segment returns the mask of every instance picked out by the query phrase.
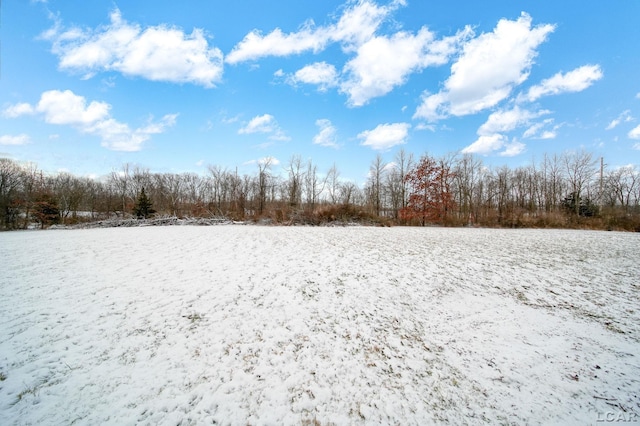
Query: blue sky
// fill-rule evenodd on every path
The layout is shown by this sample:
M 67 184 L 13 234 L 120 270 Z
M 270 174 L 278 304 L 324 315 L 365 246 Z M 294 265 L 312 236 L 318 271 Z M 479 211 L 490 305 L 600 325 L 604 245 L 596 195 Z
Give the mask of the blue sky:
M 542 155 L 584 149 L 604 158 L 609 167 L 640 163 L 640 2 L 633 0 L 607 1 L 458 1 L 396 0 L 324 1 L 320 2 L 241 0 L 231 2 L 192 0 L 185 2 L 91 0 L 38 1 L 6 0 L 1 3 L 0 156 L 35 163 L 48 172 L 64 170 L 80 175 L 101 176 L 129 162 L 157 172 L 206 172 L 209 164 L 254 174 L 260 159 L 271 158 L 276 173 L 285 168 L 293 154 L 313 161 L 322 173 L 335 163 L 343 178 L 363 182 L 376 154 L 391 162 L 399 149 L 416 154 L 446 155 L 456 152 L 477 154 L 488 165 L 518 166 L 541 160 Z

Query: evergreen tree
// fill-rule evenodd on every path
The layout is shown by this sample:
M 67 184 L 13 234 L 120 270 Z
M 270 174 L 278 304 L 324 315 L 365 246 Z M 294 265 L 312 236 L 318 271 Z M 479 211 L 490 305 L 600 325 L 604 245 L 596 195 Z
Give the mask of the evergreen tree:
M 135 216 L 140 219 L 142 218 L 146 219 L 147 218 L 155 213 L 155 211 L 152 207 L 152 202 L 147 196 L 143 187 L 139 195 L 133 210 Z
M 588 217 L 592 217 L 597 215 L 598 209 L 596 205 L 587 197 L 578 196 L 577 192 L 573 192 L 566 196 L 562 202 L 563 207 L 568 213 L 573 214 L 577 212 L 579 216 Z

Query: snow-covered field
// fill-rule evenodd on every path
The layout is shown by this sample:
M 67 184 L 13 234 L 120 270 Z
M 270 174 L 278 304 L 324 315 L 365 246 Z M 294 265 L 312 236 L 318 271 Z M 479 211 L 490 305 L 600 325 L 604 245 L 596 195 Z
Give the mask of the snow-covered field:
M 351 424 L 601 424 L 640 421 L 640 234 L 610 232 L 417 228 L 327 228 L 238 226 L 171 227 L 13 232 L 0 234 L 0 425 L 24 424 L 125 425 L 131 424 L 334 425 Z

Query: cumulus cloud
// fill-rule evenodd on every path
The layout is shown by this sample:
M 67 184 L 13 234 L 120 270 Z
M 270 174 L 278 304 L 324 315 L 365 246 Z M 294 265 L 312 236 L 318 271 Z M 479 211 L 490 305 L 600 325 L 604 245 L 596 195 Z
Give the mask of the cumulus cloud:
M 504 150 L 498 154 L 501 156 L 506 157 L 511 157 L 519 155 L 525 151 L 526 145 L 514 139 L 509 143 L 505 144 Z
M 68 90 L 63 91 L 51 90 L 42 93 L 39 102 L 34 106 L 27 104 L 18 104 L 19 108 L 15 105 L 7 109 L 15 113 L 14 117 L 25 114 L 39 113 L 46 123 L 58 125 L 71 125 L 83 133 L 94 135 L 101 138 L 101 145 L 108 149 L 118 151 L 138 151 L 142 149 L 143 143 L 150 139 L 151 135 L 162 133 L 168 128 L 175 125 L 177 114 L 167 114 L 159 121 L 149 121 L 145 126 L 135 129 L 131 129 L 128 124 L 119 122 L 110 116 L 111 107 L 108 103 L 96 101 L 87 102 L 85 98 Z M 23 111 L 18 115 L 16 111 Z
M 549 129 L 549 126 L 553 125 L 554 119 L 550 118 L 537 123 L 533 124 L 523 133 L 523 138 L 543 139 L 541 140 L 550 139 L 554 139 L 557 135 L 557 129 L 560 128 L 560 125 L 556 125 Z
M 314 136 L 313 141 L 314 144 L 322 146 L 336 148 L 338 147 L 337 138 L 337 132 L 336 128 L 332 125 L 331 121 L 327 119 L 318 119 L 315 123 L 319 128 L 319 133 Z
M 534 101 L 544 96 L 562 94 L 560 93 L 577 92 L 584 90 L 592 85 L 596 81 L 603 77 L 603 73 L 599 65 L 585 65 L 564 74 L 558 73 L 548 79 L 543 80 L 540 84 L 530 88 L 524 98 L 529 101 Z
M 363 146 L 367 146 L 375 150 L 384 151 L 398 145 L 406 143 L 408 132 L 411 126 L 407 123 L 388 123 L 379 125 L 376 128 L 359 133 L 357 137 L 362 140 L 361 145 Z
M 344 71 L 346 78 L 341 87 L 341 91 L 349 96 L 348 103 L 352 106 L 360 106 L 365 104 L 372 98 L 385 95 L 391 91 L 397 86 L 404 84 L 410 74 L 420 71 L 427 67 L 445 64 L 453 53 L 457 51 L 458 46 L 471 32 L 469 27 L 454 36 L 436 41 L 433 33 L 423 26 L 416 34 L 402 31 L 389 36 L 380 36 L 372 37 L 357 48 L 356 56 L 345 64 Z
M 17 135 L 0 135 L 0 145 L 10 145 L 15 146 L 24 145 L 30 143 L 30 137 L 26 134 L 21 134 Z
M 272 115 L 268 114 L 263 114 L 265 115 L 257 116 L 250 120 L 249 123 L 238 131 L 239 134 L 264 133 L 268 133 L 273 131 L 276 125 L 275 123 L 275 119 Z
M 295 72 L 295 73 L 289 80 L 290 83 L 294 85 L 298 83 L 301 83 L 317 85 L 319 91 L 323 92 L 337 84 L 337 80 L 338 74 L 336 68 L 332 65 L 325 62 L 318 62 L 306 66 Z
M 393 2 L 388 6 L 379 6 L 369 0 L 364 0 L 356 3 L 346 9 L 336 24 L 318 27 L 311 21 L 306 22 L 298 31 L 285 34 L 279 27 L 265 35 L 255 29 L 246 35 L 242 41 L 238 43 L 226 57 L 226 62 L 232 64 L 259 59 L 270 56 L 287 56 L 310 51 L 317 53 L 325 49 L 330 42 L 341 42 L 345 50 L 349 51 L 372 36 L 388 14 L 403 2 Z
M 633 116 L 631 114 L 630 110 L 625 110 L 615 119 L 611 121 L 609 125 L 606 128 L 606 130 L 611 130 L 615 128 L 620 124 L 624 122 L 630 122 L 634 120 Z
M 535 112 L 533 112 L 517 106 L 509 110 L 500 110 L 490 114 L 487 120 L 478 130 L 478 135 L 490 135 L 496 133 L 508 132 L 520 127 L 528 124 L 531 120 L 551 112 L 547 110 L 542 110 Z
M 247 34 L 242 41 L 235 46 L 225 59 L 227 63 L 234 64 L 269 56 L 286 56 L 294 54 L 298 54 L 310 50 L 316 52 L 320 51 L 324 49 L 329 39 L 326 34 L 326 30 L 315 28 L 311 22 L 309 22 L 297 32 L 286 34 L 279 28 L 264 36 L 259 30 L 254 30 Z
M 34 112 L 33 108 L 30 104 L 26 103 L 17 103 L 19 104 L 12 105 L 3 110 L 3 116 L 9 118 L 15 118 L 22 115 L 33 114 Z
M 316 52 L 323 50 L 328 40 L 323 31 L 314 29 L 312 23 L 307 23 L 307 25 L 299 31 L 295 33 L 284 34 L 280 28 L 277 28 L 265 36 L 259 30 L 254 30 L 247 34 L 242 41 L 235 46 L 225 59 L 227 63 L 232 64 L 253 60 L 268 56 L 286 56 L 300 53 L 310 50 Z
M 86 99 L 82 96 L 77 95 L 69 90 L 61 91 L 53 90 L 42 93 L 40 100 L 35 109 L 38 112 L 43 114 L 46 122 L 52 124 L 69 125 L 90 126 L 95 123 L 107 119 L 109 115 L 110 105 L 104 102 L 92 101 L 87 105 Z
M 273 115 L 267 114 L 262 114 L 264 115 L 257 116 L 253 118 L 243 127 L 238 130 L 238 134 L 250 134 L 259 133 L 270 134 L 269 139 L 276 140 L 286 141 L 290 139 L 280 128 Z
M 505 144 L 507 140 L 507 137 L 501 134 L 493 134 L 489 135 L 481 135 L 475 142 L 465 148 L 460 152 L 467 153 L 482 154 L 486 155 L 491 153 L 502 148 Z
M 421 105 L 417 109 L 413 117 L 434 121 L 453 115 L 460 116 L 472 114 L 494 106 L 509 96 L 514 88 L 527 80 L 531 67 L 537 54 L 538 47 L 554 29 L 553 25 L 544 24 L 532 28 L 532 18 L 524 12 L 516 21 L 501 19 L 492 32 L 483 34 L 464 43 L 460 57 L 452 64 L 450 77 L 445 81 L 443 90 L 435 94 L 424 93 Z
M 495 154 L 502 156 L 515 156 L 525 151 L 526 145 L 522 142 L 514 138 L 510 140 L 507 134 L 520 127 L 527 127 L 522 136 L 526 139 L 556 139 L 558 128 L 562 125 L 554 125 L 554 120 L 550 118 L 537 122 L 535 120 L 552 112 L 545 110 L 532 111 L 516 105 L 510 109 L 496 111 L 489 115 L 488 119 L 477 131 L 478 137 L 473 143 L 463 149 L 463 153 L 472 153 L 484 155 Z M 526 95 L 519 95 L 517 101 L 534 101 L 543 96 L 583 90 L 588 87 L 602 75 L 598 66 L 584 66 L 565 74 L 559 73 L 538 85 L 531 88 Z M 441 93 L 437 99 L 435 95 L 425 100 L 433 104 L 423 103 L 436 115 L 431 118 L 439 118 L 447 115 L 437 111 L 441 104 L 450 100 L 450 93 Z M 608 126 L 612 128 L 618 125 L 620 121 L 628 119 L 630 112 L 626 111 Z M 453 114 L 453 110 L 447 112 Z
M 508 136 L 504 133 L 508 133 L 518 128 L 530 125 L 531 121 L 551 112 L 547 110 L 531 111 L 516 106 L 508 110 L 499 110 L 489 115 L 487 121 L 481 125 L 477 132 L 479 138 L 461 151 L 464 153 L 471 153 L 485 155 L 493 154 L 498 151 L 498 155 L 503 156 L 516 156 L 523 152 L 527 148 L 525 144 L 515 139 L 510 141 Z M 533 124 L 525 133 L 524 137 L 532 136 L 539 131 L 542 125 Z
M 637 126 L 628 133 L 628 137 L 632 139 L 640 140 L 640 125 L 638 126 Z M 638 146 L 637 144 L 636 146 Z
M 120 151 L 138 151 L 142 149 L 143 143 L 150 139 L 151 135 L 163 133 L 170 127 L 174 126 L 176 122 L 177 114 L 167 114 L 159 121 L 149 123 L 145 126 L 131 130 L 127 124 L 121 123 L 111 118 L 107 120 L 97 122 L 96 124 L 86 130 L 90 133 L 94 133 L 100 135 L 102 139 L 102 146 L 111 150 Z
M 189 35 L 178 28 L 162 25 L 143 28 L 139 25 L 126 22 L 122 17 L 118 8 L 111 13 L 110 24 L 93 29 L 83 29 L 73 28 L 66 30 L 61 30 L 59 22 L 51 29 L 43 33 L 42 37 L 51 41 L 53 45 L 52 52 L 59 57 L 59 67 L 64 70 L 82 73 L 88 79 L 98 72 L 116 71 L 128 76 L 145 78 L 154 81 L 162 81 L 176 83 L 191 83 L 210 88 L 220 81 L 223 73 L 223 55 L 219 48 L 210 47 L 203 31 L 195 28 Z
M 508 137 L 502 134 L 492 134 L 490 135 L 482 135 L 472 144 L 464 148 L 461 152 L 466 153 L 485 155 L 493 154 L 496 151 L 500 151 L 497 155 L 508 157 L 516 156 L 524 152 L 526 145 L 516 140 L 509 141 Z
M 265 35 L 256 29 L 251 32 L 226 56 L 226 62 L 234 64 L 269 56 L 286 56 L 308 52 L 318 53 L 333 43 L 339 43 L 344 53 L 355 55 L 346 64 L 342 71 L 342 81 L 339 85 L 341 92 L 347 95 L 349 106 L 362 106 L 373 98 L 387 94 L 396 87 L 405 83 L 409 75 L 427 67 L 445 64 L 458 49 L 460 42 L 473 33 L 468 27 L 453 36 L 439 39 L 424 26 L 416 33 L 400 31 L 388 36 L 376 35 L 381 25 L 398 8 L 407 4 L 404 0 L 396 0 L 382 7 L 370 0 L 361 0 L 348 5 L 334 24 L 319 27 L 309 20 L 298 31 L 287 33 L 278 28 Z M 317 84 L 321 92 L 338 84 L 339 74 L 333 65 L 321 62 L 306 66 L 287 79 L 290 84 L 302 83 Z M 280 69 L 276 77 L 283 77 Z

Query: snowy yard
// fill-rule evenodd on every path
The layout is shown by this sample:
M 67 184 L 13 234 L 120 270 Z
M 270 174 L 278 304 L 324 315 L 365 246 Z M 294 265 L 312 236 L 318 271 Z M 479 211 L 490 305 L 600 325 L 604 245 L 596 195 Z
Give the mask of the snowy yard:
M 13 232 L 0 234 L 0 425 L 25 424 L 125 425 L 132 424 L 330 425 L 355 424 L 606 424 L 640 420 L 640 234 L 610 232 L 417 228 L 327 228 L 232 226 L 176 227 Z

